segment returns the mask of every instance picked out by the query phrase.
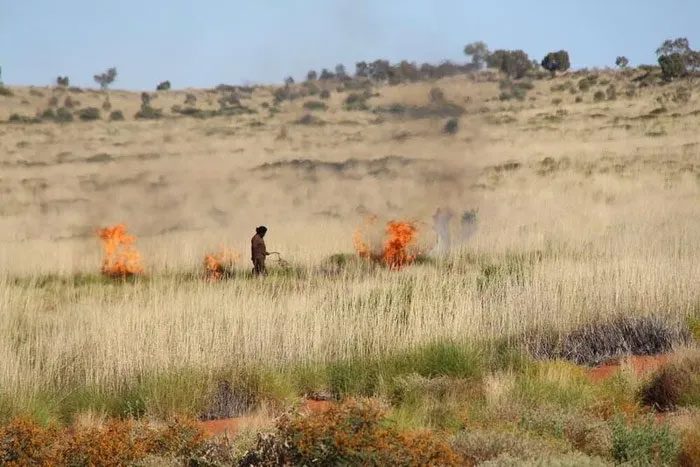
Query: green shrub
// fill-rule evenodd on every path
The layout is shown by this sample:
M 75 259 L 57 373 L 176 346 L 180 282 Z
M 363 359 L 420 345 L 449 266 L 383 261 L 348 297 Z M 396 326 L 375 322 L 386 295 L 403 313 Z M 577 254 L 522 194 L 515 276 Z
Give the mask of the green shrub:
M 14 94 L 11 89 L 8 88 L 2 85 L 0 85 L 0 96 L 9 97 L 13 96 Z
M 40 118 L 44 120 L 55 120 L 56 116 L 55 111 L 51 108 L 47 108 L 40 114 Z
M 331 92 L 325 89 L 320 92 L 319 97 L 322 99 L 329 99 L 331 94 L 329 93 Z
M 368 92 L 362 93 L 349 93 L 344 102 L 344 106 L 345 110 L 352 111 L 362 111 L 370 109 L 366 101 L 370 96 Z
M 596 91 L 593 97 L 594 102 L 599 102 L 605 100 L 606 96 L 606 94 L 601 90 L 597 90 L 599 91 Z
M 443 133 L 453 135 L 457 133 L 459 129 L 459 122 L 458 118 L 451 118 L 446 121 L 446 122 L 443 128 Z
M 95 107 L 88 107 L 79 110 L 78 115 L 79 119 L 83 121 L 91 121 L 100 119 L 100 110 Z
M 109 118 L 110 121 L 122 121 L 125 119 L 122 111 L 120 110 L 115 110 L 110 113 Z
M 558 71 L 567 71 L 570 67 L 570 61 L 568 52 L 564 50 L 560 50 L 560 51 L 548 53 L 543 59 L 541 63 L 542 68 L 547 70 L 554 75 Z
M 628 426 L 621 419 L 617 419 L 613 424 L 612 456 L 616 462 L 627 463 L 634 465 L 672 465 L 676 464 L 680 449 L 680 443 L 678 439 L 669 429 L 667 425 L 659 426 L 651 419 L 641 424 Z
M 303 104 L 303 108 L 309 110 L 313 111 L 318 110 L 323 111 L 327 110 L 328 107 L 324 102 L 311 100 L 312 101 L 308 101 Z
M 154 120 L 162 118 L 162 110 L 154 108 L 149 105 L 142 105 L 139 111 L 135 114 L 134 118 L 139 119 Z
M 61 107 L 56 110 L 56 114 L 55 119 L 57 122 L 64 123 L 72 122 L 74 118 L 72 112 L 65 107 Z
M 658 62 L 661 68 L 663 78 L 668 81 L 685 76 L 687 73 L 686 62 L 684 56 L 679 53 L 674 53 L 667 55 L 663 55 L 658 58 Z
M 325 125 L 325 122 L 319 118 L 314 116 L 310 114 L 305 114 L 294 122 L 295 124 L 302 125 L 311 125 L 320 126 Z
M 42 121 L 38 118 L 34 117 L 25 116 L 15 113 L 14 113 L 9 116 L 8 122 L 13 123 L 21 123 L 26 124 L 39 123 Z

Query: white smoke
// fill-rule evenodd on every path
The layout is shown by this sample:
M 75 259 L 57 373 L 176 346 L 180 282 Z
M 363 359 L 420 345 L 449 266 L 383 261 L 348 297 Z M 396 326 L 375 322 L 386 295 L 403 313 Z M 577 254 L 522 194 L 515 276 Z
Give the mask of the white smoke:
M 469 240 L 473 236 L 476 231 L 478 226 L 477 219 L 477 211 L 473 209 L 467 210 L 463 212 L 459 219 L 457 242 L 453 245 L 451 231 L 451 222 L 454 217 L 454 213 L 451 209 L 439 207 L 433 215 L 433 228 L 437 237 L 437 243 L 431 254 L 438 256 L 446 255 L 450 253 L 454 247 L 459 247 Z

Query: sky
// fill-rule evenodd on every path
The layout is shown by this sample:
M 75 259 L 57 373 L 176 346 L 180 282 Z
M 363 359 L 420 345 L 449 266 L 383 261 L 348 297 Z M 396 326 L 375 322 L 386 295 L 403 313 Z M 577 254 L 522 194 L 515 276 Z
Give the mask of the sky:
M 700 0 L 557 0 L 490 0 L 486 1 L 430 0 L 189 0 L 0 0 L 0 63 L 4 83 L 11 85 L 53 85 L 57 76 L 69 75 L 72 85 L 95 87 L 93 75 L 113 66 L 119 70 L 113 89 L 153 89 L 159 81 L 170 80 L 174 88 L 211 87 L 218 84 L 279 83 L 287 76 L 303 78 L 310 69 L 332 68 L 342 62 L 351 73 L 357 61 L 381 59 L 436 63 L 446 59 L 464 63 L 463 45 L 481 39 L 492 49 L 522 49 L 538 61 L 549 51 L 567 49 L 574 68 L 613 66 L 616 56 L 625 54 L 633 65 L 656 62 L 655 50 L 666 38 L 687 37 L 692 47 L 700 45 Z

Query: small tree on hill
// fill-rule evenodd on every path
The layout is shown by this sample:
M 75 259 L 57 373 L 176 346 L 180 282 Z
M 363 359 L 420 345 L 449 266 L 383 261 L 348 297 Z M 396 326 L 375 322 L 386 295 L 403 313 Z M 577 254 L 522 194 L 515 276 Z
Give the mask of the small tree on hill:
M 171 84 L 169 80 L 167 80 L 162 82 L 161 82 L 157 85 L 156 90 L 159 91 L 167 91 L 171 89 Z
M 368 64 L 364 61 L 360 61 L 362 62 L 357 62 L 355 66 L 355 76 L 358 77 L 364 78 L 368 77 L 369 73 L 369 68 Z
M 548 53 L 542 60 L 541 65 L 544 69 L 549 70 L 553 77 L 557 71 L 567 71 L 570 67 L 570 61 L 568 52 L 564 50 L 558 50 L 560 51 L 552 52 Z
M 289 86 L 294 84 L 295 82 L 294 78 L 291 76 L 289 76 L 285 78 L 284 82 L 285 86 Z
M 58 76 L 56 80 L 56 82 L 57 86 L 64 87 L 68 87 L 70 83 L 69 78 L 68 76 Z
M 319 76 L 319 80 L 324 80 L 322 81 L 330 80 L 336 77 L 335 76 L 335 75 L 327 69 L 323 68 Z
M 342 64 L 337 64 L 335 67 L 335 74 L 338 79 L 345 79 L 347 76 L 346 67 Z
M 523 77 L 532 67 L 532 63 L 526 53 L 521 50 L 507 50 L 499 49 L 489 55 L 486 62 L 488 67 L 498 69 L 510 77 L 518 79 Z
M 307 74 L 307 78 L 306 76 L 307 81 L 314 81 L 316 80 L 318 76 L 316 71 L 314 70 L 310 70 Z
M 700 70 L 700 52 L 691 49 L 687 38 L 682 38 L 670 39 L 664 41 L 656 51 L 664 79 L 671 80 L 675 78 L 682 77 Z
M 477 69 L 481 69 L 486 62 L 489 55 L 488 47 L 485 43 L 481 41 L 477 41 L 469 44 L 465 46 L 464 50 L 464 54 L 471 57 L 471 62 Z
M 624 56 L 618 56 L 615 61 L 616 66 L 617 66 L 621 69 L 625 69 L 627 68 L 629 64 L 629 60 Z
M 94 75 L 95 82 L 99 84 L 102 90 L 106 90 L 115 80 L 117 76 L 117 68 L 113 67 L 100 74 Z

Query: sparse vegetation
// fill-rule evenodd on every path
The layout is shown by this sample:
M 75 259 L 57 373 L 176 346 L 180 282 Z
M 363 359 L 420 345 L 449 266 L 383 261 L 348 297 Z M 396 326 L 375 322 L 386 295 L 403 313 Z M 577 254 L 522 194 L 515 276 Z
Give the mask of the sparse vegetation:
M 419 464 L 458 465 L 695 465 L 700 457 L 700 391 L 698 291 L 698 173 L 693 51 L 684 39 L 663 43 L 658 55 L 685 67 L 672 77 L 663 65 L 630 68 L 618 58 L 619 69 L 578 70 L 546 79 L 564 68 L 560 51 L 534 63 L 521 51 L 490 51 L 482 42 L 464 47 L 472 63 L 358 62 L 353 77 L 339 64 L 279 86 L 230 86 L 187 92 L 143 92 L 135 122 L 56 126 L 76 119 L 120 121 L 139 105 L 139 93 L 13 86 L 14 98 L 3 100 L 1 172 L 0 289 L 0 464 L 141 465 Z M 123 217 L 137 237 L 144 268 L 137 274 L 107 275 L 92 236 L 97 223 Z M 201 256 L 223 237 L 240 247 L 250 236 L 246 222 L 252 208 L 271 225 L 268 246 L 282 252 L 269 258 L 269 276 L 256 279 L 237 254 Z M 412 219 L 416 235 L 402 263 L 386 262 L 388 220 Z M 161 107 L 174 117 L 158 123 L 137 121 L 165 117 Z M 229 436 L 211 437 L 222 426 L 232 427 Z

